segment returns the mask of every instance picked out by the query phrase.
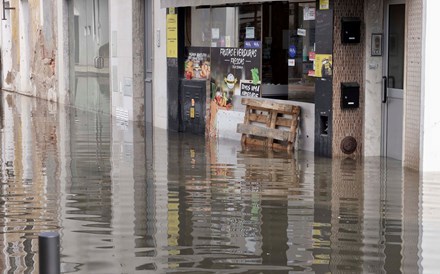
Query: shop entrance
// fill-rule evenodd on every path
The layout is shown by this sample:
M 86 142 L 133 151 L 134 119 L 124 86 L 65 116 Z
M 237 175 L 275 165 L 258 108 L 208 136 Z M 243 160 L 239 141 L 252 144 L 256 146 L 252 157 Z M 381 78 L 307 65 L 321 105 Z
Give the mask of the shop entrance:
M 405 4 L 402 0 L 398 1 L 390 0 L 385 5 L 385 14 L 384 65 L 384 81 L 382 95 L 382 156 L 400 160 L 402 159 L 403 112 L 404 84 L 404 66 L 405 44 Z

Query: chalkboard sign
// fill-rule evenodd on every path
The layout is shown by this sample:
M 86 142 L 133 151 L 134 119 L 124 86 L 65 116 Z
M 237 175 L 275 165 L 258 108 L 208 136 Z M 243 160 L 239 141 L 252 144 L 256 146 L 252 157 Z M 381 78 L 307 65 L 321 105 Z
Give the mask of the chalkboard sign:
M 240 84 L 240 94 L 241 96 L 254 97 L 261 97 L 261 87 L 260 83 L 255 84 L 250 81 L 241 81 Z

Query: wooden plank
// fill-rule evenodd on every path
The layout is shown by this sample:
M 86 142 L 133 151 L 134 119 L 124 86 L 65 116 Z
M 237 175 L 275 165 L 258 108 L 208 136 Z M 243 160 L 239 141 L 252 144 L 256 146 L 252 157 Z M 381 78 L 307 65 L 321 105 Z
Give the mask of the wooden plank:
M 295 113 L 301 109 L 297 106 L 293 105 L 281 104 L 273 101 L 267 100 L 261 100 L 249 98 L 242 98 L 242 104 L 245 105 L 255 108 L 271 109 L 283 113 Z
M 250 120 L 249 118 L 252 111 L 253 110 L 249 107 L 246 107 L 245 113 L 244 122 L 245 125 L 249 125 L 250 124 Z M 247 136 L 243 135 L 242 134 L 241 143 L 244 144 L 245 144 L 245 137 Z
M 276 129 L 276 121 L 278 116 L 278 112 L 276 111 L 272 111 L 271 110 L 270 121 L 268 121 L 267 126 L 271 129 Z M 275 140 L 271 137 L 268 137 L 267 147 L 272 147 L 273 145 L 273 140 Z
M 288 131 L 279 130 L 275 129 L 267 128 L 263 128 L 259 126 L 254 125 L 250 125 L 238 124 L 237 127 L 237 132 L 239 133 L 257 136 L 261 137 L 270 138 L 281 141 L 288 141 L 290 137 L 291 133 Z
M 249 116 L 249 120 L 253 122 L 257 122 L 265 124 L 267 124 L 267 123 L 269 119 L 270 118 L 266 115 L 260 114 L 256 114 L 254 113 Z
M 252 113 L 251 115 L 250 113 L 249 120 L 252 122 L 256 122 L 260 123 L 267 124 L 267 123 L 269 119 L 268 115 L 258 114 Z M 291 128 L 292 118 L 277 117 L 276 124 L 276 126 L 288 127 Z
M 250 137 L 244 137 L 246 138 L 245 143 L 246 146 L 252 146 L 263 147 L 267 147 L 266 142 L 265 140 L 254 139 Z M 279 150 L 286 150 L 287 152 L 291 152 L 292 148 L 289 149 L 288 147 L 278 143 L 274 143 L 272 149 Z
M 255 146 L 266 146 L 266 141 L 255 139 L 253 139 L 249 137 L 245 137 L 245 143 L 246 145 Z

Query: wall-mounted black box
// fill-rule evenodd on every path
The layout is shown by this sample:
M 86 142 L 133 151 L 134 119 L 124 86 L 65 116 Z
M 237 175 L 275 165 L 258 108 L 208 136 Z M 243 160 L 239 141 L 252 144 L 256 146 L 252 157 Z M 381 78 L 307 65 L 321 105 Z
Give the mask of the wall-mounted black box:
M 356 17 L 343 17 L 341 21 L 341 42 L 344 43 L 359 43 L 360 41 L 360 36 L 361 22 L 360 18 Z
M 342 109 L 353 108 L 358 108 L 359 106 L 359 91 L 360 87 L 358 83 L 354 82 L 347 82 L 345 83 L 341 83 L 341 107 Z

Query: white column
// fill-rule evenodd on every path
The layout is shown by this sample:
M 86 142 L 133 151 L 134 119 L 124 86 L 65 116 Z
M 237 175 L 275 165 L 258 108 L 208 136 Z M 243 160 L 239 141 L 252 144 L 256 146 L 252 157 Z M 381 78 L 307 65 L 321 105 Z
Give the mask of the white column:
M 434 0 L 424 0 L 424 38 L 422 74 L 422 95 L 421 144 L 421 170 L 427 172 L 440 171 L 440 146 L 438 143 L 440 139 L 440 108 L 439 75 L 438 46 L 440 43 L 440 37 L 438 34 L 438 27 L 440 24 L 440 16 L 437 15 L 440 8 L 440 1 Z
M 154 34 L 153 61 L 153 118 L 154 126 L 157 127 L 166 129 L 168 125 L 167 86 L 167 70 L 166 47 L 166 8 L 160 8 L 160 0 L 154 0 L 153 7 L 154 20 L 153 25 Z

